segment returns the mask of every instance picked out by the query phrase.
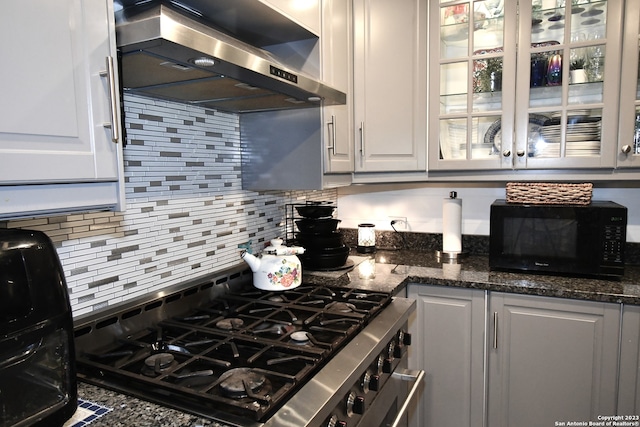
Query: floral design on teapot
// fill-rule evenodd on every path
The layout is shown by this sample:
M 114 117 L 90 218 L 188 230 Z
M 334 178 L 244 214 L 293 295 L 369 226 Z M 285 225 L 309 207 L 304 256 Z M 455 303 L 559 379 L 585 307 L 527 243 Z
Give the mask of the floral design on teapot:
M 286 260 L 282 260 L 282 265 L 278 271 L 269 273 L 268 276 L 270 283 L 274 285 L 280 285 L 284 287 L 290 287 L 299 283 L 301 279 L 300 276 L 299 271 L 296 264 L 290 263 Z

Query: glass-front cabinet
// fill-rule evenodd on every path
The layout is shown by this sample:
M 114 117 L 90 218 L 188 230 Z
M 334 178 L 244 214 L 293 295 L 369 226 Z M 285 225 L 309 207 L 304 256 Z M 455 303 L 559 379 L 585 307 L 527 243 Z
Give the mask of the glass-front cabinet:
M 618 97 L 620 86 L 620 55 L 623 0 L 544 0 L 522 1 L 497 0 L 445 1 L 430 1 L 429 170 L 612 168 L 616 164 L 618 120 Z
M 618 167 L 640 167 L 640 38 L 640 0 L 627 0 L 624 15 L 624 34 L 621 77 L 622 87 L 620 95 L 620 123 L 618 141 L 617 163 Z

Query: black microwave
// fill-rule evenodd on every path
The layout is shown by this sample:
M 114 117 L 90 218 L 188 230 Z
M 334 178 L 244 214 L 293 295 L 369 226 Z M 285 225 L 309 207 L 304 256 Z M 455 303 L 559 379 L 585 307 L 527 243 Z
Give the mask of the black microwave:
M 54 244 L 43 232 L 14 229 L 0 229 L 0 426 L 22 427 L 27 426 L 60 426 L 73 415 L 77 408 L 77 387 L 72 313 L 64 274 Z
M 624 275 L 624 252 L 626 240 L 627 208 L 614 202 L 606 201 L 593 201 L 588 205 L 541 205 L 508 203 L 504 200 L 497 200 L 491 205 L 490 216 L 490 248 L 489 265 L 491 270 L 555 274 L 582 277 L 589 277 L 618 279 Z

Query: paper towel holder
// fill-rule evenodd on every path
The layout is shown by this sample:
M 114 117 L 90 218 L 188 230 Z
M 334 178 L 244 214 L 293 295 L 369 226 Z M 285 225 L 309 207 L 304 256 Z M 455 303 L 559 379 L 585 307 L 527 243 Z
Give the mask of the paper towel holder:
M 450 252 L 442 250 L 437 250 L 435 254 L 438 262 L 454 264 L 458 262 L 462 258 L 466 257 L 467 254 L 461 248 L 461 252 Z M 450 199 L 457 199 L 457 191 L 452 191 L 448 194 Z

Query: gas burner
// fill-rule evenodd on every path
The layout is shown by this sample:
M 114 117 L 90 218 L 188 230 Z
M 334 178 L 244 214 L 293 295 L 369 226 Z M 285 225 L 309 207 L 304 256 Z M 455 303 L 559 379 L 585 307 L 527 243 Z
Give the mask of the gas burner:
M 285 300 L 282 296 L 278 295 L 275 295 L 268 297 L 268 300 L 272 302 L 285 302 Z
M 280 324 L 276 323 L 276 324 L 265 322 L 259 325 L 252 330 L 252 334 L 272 334 L 278 336 L 287 334 L 294 330 L 294 327 L 290 325 Z
M 305 344 L 309 343 L 309 337 L 307 332 L 303 331 L 299 331 L 291 333 L 290 337 L 292 341 L 296 344 Z
M 236 330 L 240 329 L 244 325 L 244 321 L 239 318 L 226 318 L 216 322 L 216 328 L 227 331 Z
M 340 302 L 333 302 L 324 307 L 328 310 L 326 311 L 341 313 L 352 313 L 358 311 L 354 305 L 350 303 Z
M 241 398 L 248 397 L 265 401 L 270 401 L 268 394 L 262 393 L 259 397 L 256 393 L 260 392 L 263 387 L 268 382 L 266 377 L 262 374 L 255 371 L 249 368 L 234 368 L 223 373 L 219 379 L 219 385 L 222 393 L 228 397 L 235 398 Z
M 171 353 L 156 353 L 149 356 L 144 360 L 144 365 L 142 368 L 142 373 L 146 376 L 154 377 L 167 372 L 177 364 L 174 357 Z

